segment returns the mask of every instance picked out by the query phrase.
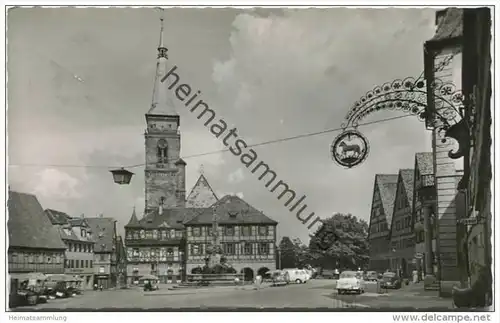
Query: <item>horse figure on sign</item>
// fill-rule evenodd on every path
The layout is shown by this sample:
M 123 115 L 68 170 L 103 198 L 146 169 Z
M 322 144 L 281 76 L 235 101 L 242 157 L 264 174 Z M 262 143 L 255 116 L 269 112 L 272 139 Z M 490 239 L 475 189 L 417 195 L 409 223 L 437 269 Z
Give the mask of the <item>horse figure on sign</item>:
M 346 155 L 346 157 L 348 152 L 349 154 L 349 152 L 353 154 L 360 155 L 361 153 L 361 148 L 358 144 L 354 144 L 348 145 L 343 141 L 338 146 L 342 148 L 342 154 Z

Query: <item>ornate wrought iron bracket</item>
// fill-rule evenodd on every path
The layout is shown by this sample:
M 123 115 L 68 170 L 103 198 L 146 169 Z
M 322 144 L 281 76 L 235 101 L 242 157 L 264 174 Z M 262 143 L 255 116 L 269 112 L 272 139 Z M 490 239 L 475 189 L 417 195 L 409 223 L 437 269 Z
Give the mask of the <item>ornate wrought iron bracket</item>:
M 341 126 L 344 131 L 333 141 L 331 149 L 333 159 L 342 166 L 349 168 L 356 166 L 365 160 L 369 149 L 367 140 L 357 129 L 361 121 L 368 116 L 380 111 L 397 111 L 414 115 L 421 121 L 426 122 L 426 127 L 437 131 L 442 143 L 447 143 L 447 138 L 454 138 L 459 144 L 457 151 L 449 151 L 449 157 L 455 159 L 463 157 L 469 146 L 471 129 L 467 120 L 464 116 L 465 108 L 465 101 L 461 91 L 451 82 L 444 82 L 438 79 L 428 86 L 424 77 L 415 78 L 409 77 L 405 79 L 399 79 L 377 86 L 373 90 L 369 91 L 354 104 L 347 114 Z M 358 145 L 364 146 L 360 150 L 366 153 L 352 154 L 346 157 L 342 155 L 342 148 L 350 145 L 342 139 L 355 132 L 357 137 Z M 432 100 L 433 109 L 429 109 L 429 100 Z

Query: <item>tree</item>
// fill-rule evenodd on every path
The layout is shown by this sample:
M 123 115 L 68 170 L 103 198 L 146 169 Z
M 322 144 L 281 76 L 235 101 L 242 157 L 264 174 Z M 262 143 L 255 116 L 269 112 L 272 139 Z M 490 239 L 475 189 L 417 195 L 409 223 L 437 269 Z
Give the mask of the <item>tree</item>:
M 310 256 L 309 249 L 305 244 L 304 245 L 300 239 L 297 238 L 292 240 L 293 246 L 294 246 L 295 260 L 295 267 L 302 268 L 306 265 L 310 264 L 311 257 Z
M 323 225 L 316 231 L 310 242 L 309 248 L 311 257 L 316 260 L 315 263 L 321 263 L 322 267 L 326 268 L 355 269 L 359 267 L 364 267 L 368 264 L 369 258 L 368 229 L 368 223 L 365 221 L 349 214 L 346 215 L 338 213 L 323 221 Z
M 302 243 L 300 239 L 296 238 L 293 240 L 286 236 L 282 238 L 279 247 L 280 251 L 278 257 L 280 257 L 281 264 L 277 264 L 278 266 L 281 265 L 281 268 L 301 268 L 307 264 L 309 264 L 310 257 L 308 247 Z
M 278 266 L 280 266 L 280 269 L 287 268 L 293 268 L 296 266 L 297 258 L 295 251 L 295 245 L 289 237 L 285 236 L 282 239 L 279 245 L 278 258 Z

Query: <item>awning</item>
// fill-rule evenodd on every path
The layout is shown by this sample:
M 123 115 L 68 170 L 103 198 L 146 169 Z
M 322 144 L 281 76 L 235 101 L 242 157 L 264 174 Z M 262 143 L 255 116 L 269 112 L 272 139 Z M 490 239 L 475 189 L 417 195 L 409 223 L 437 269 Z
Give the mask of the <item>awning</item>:
M 66 282 L 77 281 L 76 278 L 68 275 L 62 274 L 53 274 L 51 275 L 47 275 L 48 279 L 47 279 L 48 281 L 61 282 L 59 281 Z
M 19 281 L 34 280 L 39 281 L 43 281 L 47 280 L 48 277 L 44 274 L 42 273 L 38 273 L 32 272 L 34 273 L 16 273 L 10 274 L 10 278 L 13 279 L 18 279 Z

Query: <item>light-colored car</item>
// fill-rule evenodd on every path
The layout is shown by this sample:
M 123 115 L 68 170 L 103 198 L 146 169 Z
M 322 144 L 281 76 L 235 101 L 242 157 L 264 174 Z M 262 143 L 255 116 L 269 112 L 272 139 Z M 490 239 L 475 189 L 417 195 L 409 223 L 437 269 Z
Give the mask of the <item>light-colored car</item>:
M 283 271 L 285 276 L 285 280 L 289 283 L 294 282 L 298 284 L 305 283 L 310 279 L 309 274 L 304 270 L 294 268 L 296 269 L 284 269 Z
M 340 276 L 338 280 L 336 288 L 339 294 L 344 294 L 350 292 L 354 292 L 359 294 L 364 293 L 364 283 L 362 275 L 357 272 L 353 271 L 345 271 L 340 274 Z

